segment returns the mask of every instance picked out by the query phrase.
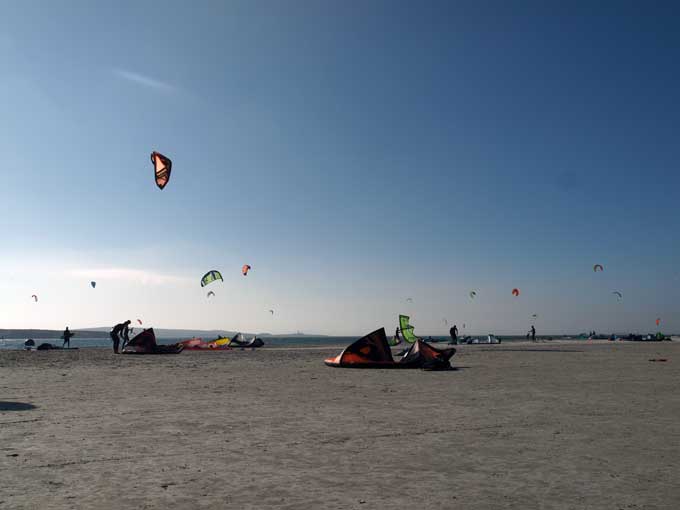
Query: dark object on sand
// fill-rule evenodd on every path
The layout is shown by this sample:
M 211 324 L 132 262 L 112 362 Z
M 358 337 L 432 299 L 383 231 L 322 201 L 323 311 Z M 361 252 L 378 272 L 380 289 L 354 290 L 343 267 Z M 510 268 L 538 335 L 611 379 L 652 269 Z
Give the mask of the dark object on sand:
M 242 334 L 238 333 L 233 337 L 231 341 L 228 345 L 231 347 L 250 348 L 256 348 L 264 346 L 264 342 L 260 338 L 254 337 L 249 341 L 244 339 Z
M 665 362 L 669 361 L 665 358 L 657 358 L 653 359 L 649 359 L 650 362 Z
M 646 342 L 650 342 L 671 341 L 671 338 L 666 336 L 661 333 L 655 334 L 648 334 L 644 336 L 643 335 L 631 334 L 620 338 L 621 340 L 630 341 Z
M 325 364 L 332 367 L 359 368 L 420 368 L 428 370 L 445 370 L 451 368 L 450 359 L 455 353 L 455 348 L 438 349 L 419 339 L 405 352 L 399 361 L 394 361 L 386 336 L 384 328 L 380 328 L 353 343 L 342 351 L 337 357 L 325 359 Z
M 78 348 L 77 347 L 71 348 L 65 348 L 48 343 L 42 343 L 35 349 L 38 350 L 78 350 Z
M 123 350 L 122 354 L 178 354 L 183 351 L 184 346 L 180 344 L 164 345 L 157 345 L 155 335 L 153 328 L 149 328 L 140 333 L 130 340 Z
M 30 350 L 35 347 L 35 341 L 32 339 L 28 339 L 24 342 L 24 346 L 26 350 Z
M 36 409 L 36 406 L 30 403 L 21 402 L 5 401 L 0 401 L 0 412 L 9 411 L 24 411 Z M 11 454 L 7 456 L 15 457 L 19 454 Z

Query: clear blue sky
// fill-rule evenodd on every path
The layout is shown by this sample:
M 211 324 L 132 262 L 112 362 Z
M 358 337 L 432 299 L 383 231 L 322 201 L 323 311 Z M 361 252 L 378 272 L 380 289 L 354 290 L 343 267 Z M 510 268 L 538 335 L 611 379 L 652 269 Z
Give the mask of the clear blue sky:
M 674 2 L 615 2 L 608 8 L 592 2 L 278 2 L 42 2 L 7 3 L 0 18 L 0 208 L 3 223 L 0 259 L 0 327 L 48 327 L 108 325 L 129 317 L 162 327 L 223 328 L 256 331 L 359 334 L 383 325 L 393 330 L 398 313 L 410 313 L 420 333 L 445 333 L 444 318 L 479 333 L 526 332 L 534 312 L 538 331 L 653 330 L 656 317 L 664 318 L 663 330 L 680 330 L 679 252 L 680 8 Z M 154 149 L 170 156 L 174 163 L 172 180 L 163 192 L 154 187 L 149 154 Z M 209 302 L 197 281 L 207 269 L 221 269 L 226 281 L 212 286 L 218 296 Z M 254 267 L 247 279 L 239 274 L 243 262 Z M 510 296 L 513 286 L 523 290 L 518 300 Z M 594 263 L 604 264 L 604 273 L 593 274 Z M 618 303 L 612 290 L 625 294 Z

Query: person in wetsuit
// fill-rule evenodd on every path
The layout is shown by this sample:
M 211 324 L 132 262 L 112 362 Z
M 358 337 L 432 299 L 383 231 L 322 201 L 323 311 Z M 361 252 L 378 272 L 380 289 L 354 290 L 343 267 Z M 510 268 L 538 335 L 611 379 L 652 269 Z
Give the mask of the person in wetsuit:
M 536 330 L 533 324 L 530 331 L 532 343 L 536 341 Z
M 451 344 L 457 345 L 458 343 L 458 329 L 456 325 L 454 324 L 452 328 L 451 327 L 449 332 L 451 337 Z
M 123 349 L 129 340 L 129 329 L 128 327 L 131 322 L 132 321 L 128 320 L 122 323 L 115 325 L 110 333 L 111 338 L 113 342 L 113 347 L 114 353 L 118 353 L 119 349 L 120 339 L 123 338 Z
M 64 331 L 62 336 L 63 340 L 63 343 L 62 348 L 66 347 L 70 348 L 70 340 L 74 335 L 75 334 L 71 332 L 67 326 Z

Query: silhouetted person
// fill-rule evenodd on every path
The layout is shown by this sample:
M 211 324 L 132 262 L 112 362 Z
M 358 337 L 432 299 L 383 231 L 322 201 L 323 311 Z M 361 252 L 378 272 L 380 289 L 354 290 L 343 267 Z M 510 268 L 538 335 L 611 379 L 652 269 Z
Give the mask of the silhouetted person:
M 458 343 L 458 329 L 456 325 L 454 324 L 452 328 L 450 328 L 451 343 L 455 345 L 459 344 Z
M 129 336 L 131 332 L 132 332 L 134 328 L 130 328 L 126 326 L 123 330 L 120 336 L 123 340 L 122 347 L 123 350 L 126 347 L 130 340 Z M 126 321 L 129 327 L 130 322 L 129 319 L 128 321 Z
M 534 326 L 532 324 L 530 332 L 532 341 L 535 342 L 536 340 L 536 330 Z
M 71 332 L 68 327 L 66 327 L 63 333 L 63 343 L 62 348 L 66 347 L 68 344 L 68 348 L 70 348 L 70 340 L 74 335 L 75 334 Z
M 119 348 L 120 340 L 122 337 L 124 341 L 123 346 L 124 348 L 128 341 L 129 343 L 129 329 L 128 327 L 131 322 L 132 321 L 128 320 L 123 323 L 115 325 L 110 333 L 111 338 L 113 342 L 113 347 L 114 353 L 119 353 Z

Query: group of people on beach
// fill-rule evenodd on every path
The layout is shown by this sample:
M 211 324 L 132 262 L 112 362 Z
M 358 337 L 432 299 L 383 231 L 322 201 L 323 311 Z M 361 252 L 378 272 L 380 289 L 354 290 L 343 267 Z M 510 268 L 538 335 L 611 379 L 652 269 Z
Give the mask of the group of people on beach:
M 62 349 L 70 349 L 70 339 L 76 334 L 70 330 L 67 325 L 62 334 L 61 339 L 63 340 Z M 24 348 L 27 350 L 32 350 L 36 345 L 35 339 L 29 338 L 24 343 Z M 54 349 L 58 348 L 58 347 L 48 343 L 42 343 L 37 350 Z
M 125 322 L 115 325 L 111 331 L 110 336 L 113 342 L 113 349 L 114 353 L 119 353 L 119 349 L 121 340 L 122 340 L 123 344 L 122 346 L 123 350 L 129 341 L 129 336 L 130 330 L 129 326 L 131 323 L 130 319 L 125 321 Z
M 109 333 L 113 343 L 113 349 L 114 353 L 119 353 L 121 341 L 123 350 L 129 341 L 131 319 L 126 321 L 115 325 Z M 68 325 L 64 331 L 62 336 L 63 340 L 63 348 L 70 348 L 70 339 L 76 334 L 69 330 Z M 458 330 L 457 325 L 454 324 L 449 331 L 451 339 L 450 343 L 455 345 L 458 344 Z M 533 324 L 527 335 L 527 339 L 531 338 L 532 341 L 536 342 L 536 330 Z M 400 329 L 397 327 L 395 334 L 396 340 L 400 339 Z
M 449 331 L 451 337 L 451 341 L 450 343 L 455 345 L 458 344 L 458 327 L 454 324 Z M 527 339 L 531 339 L 534 343 L 536 340 L 536 330 L 533 324 L 531 328 L 527 334 Z
M 124 348 L 129 341 L 129 335 L 131 331 L 129 327 L 132 321 L 128 320 L 125 322 L 115 325 L 110 332 L 110 336 L 113 342 L 113 347 L 114 353 L 119 353 L 120 344 L 122 340 L 122 348 Z M 62 349 L 66 348 L 71 349 L 70 340 L 76 335 L 67 326 L 63 332 L 62 337 L 63 342 Z M 24 348 L 31 349 L 35 346 L 35 342 L 33 339 L 29 339 L 24 344 Z M 58 348 L 49 344 L 43 344 L 52 349 Z

